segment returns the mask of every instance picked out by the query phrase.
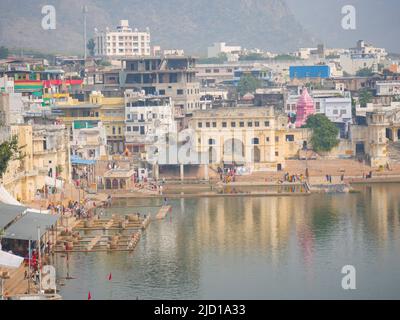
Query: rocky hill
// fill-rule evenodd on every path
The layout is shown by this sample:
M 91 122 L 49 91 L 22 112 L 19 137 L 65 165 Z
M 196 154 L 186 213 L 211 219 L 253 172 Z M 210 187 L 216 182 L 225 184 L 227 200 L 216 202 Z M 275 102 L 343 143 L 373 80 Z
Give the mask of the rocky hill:
M 292 50 L 298 47 L 313 44 L 312 38 L 305 33 L 288 8 L 284 0 L 50 0 L 0 0 L 0 44 L 15 48 L 28 48 L 51 53 L 81 53 L 83 45 L 83 29 L 82 6 L 87 5 L 89 9 L 88 18 L 88 35 L 92 36 L 94 28 L 103 29 L 108 26 L 113 29 L 121 19 L 129 19 L 131 26 L 139 29 L 150 28 L 152 35 L 152 45 L 160 45 L 164 48 L 184 48 L 188 53 L 206 54 L 206 48 L 214 42 L 223 41 L 233 45 L 240 45 L 250 48 L 254 47 L 278 51 Z M 57 29 L 46 31 L 41 28 L 41 8 L 49 3 L 55 6 L 57 15 Z

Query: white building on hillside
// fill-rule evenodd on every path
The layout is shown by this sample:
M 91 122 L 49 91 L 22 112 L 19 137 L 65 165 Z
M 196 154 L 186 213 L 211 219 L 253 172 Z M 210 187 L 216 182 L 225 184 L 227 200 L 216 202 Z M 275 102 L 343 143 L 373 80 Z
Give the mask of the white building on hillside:
M 98 56 L 122 57 L 137 56 L 150 56 L 151 53 L 150 48 L 150 32 L 148 27 L 146 31 L 140 31 L 130 28 L 128 20 L 121 20 L 119 25 L 116 31 L 109 31 L 108 27 L 105 32 L 96 30 L 95 31 L 95 55 Z
M 222 42 L 218 43 L 214 43 L 212 47 L 208 47 L 208 58 L 213 58 L 217 57 L 221 54 L 226 54 L 228 57 L 228 61 L 235 61 L 236 57 L 237 59 L 239 58 L 239 54 L 242 50 L 241 46 L 227 46 L 225 42 Z

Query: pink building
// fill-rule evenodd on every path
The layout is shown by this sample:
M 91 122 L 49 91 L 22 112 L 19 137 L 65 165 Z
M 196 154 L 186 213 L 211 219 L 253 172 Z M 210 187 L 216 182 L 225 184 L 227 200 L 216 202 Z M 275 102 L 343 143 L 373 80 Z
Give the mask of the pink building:
M 297 107 L 296 126 L 297 128 L 301 127 L 306 124 L 307 119 L 310 115 L 314 115 L 316 113 L 313 100 L 309 94 L 307 88 L 303 87 L 302 94 L 297 103 Z

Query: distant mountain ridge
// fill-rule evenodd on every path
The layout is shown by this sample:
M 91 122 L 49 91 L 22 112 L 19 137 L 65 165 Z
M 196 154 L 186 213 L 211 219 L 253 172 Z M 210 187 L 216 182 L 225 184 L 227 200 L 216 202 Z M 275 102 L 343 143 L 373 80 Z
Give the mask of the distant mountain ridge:
M 103 29 L 107 27 L 114 29 L 121 19 L 129 19 L 131 27 L 142 29 L 149 27 L 152 35 L 152 45 L 161 45 L 163 49 L 182 48 L 193 54 L 206 54 L 206 48 L 216 42 L 226 42 L 233 45 L 241 45 L 248 48 L 257 48 L 283 52 L 303 46 L 314 45 L 315 41 L 307 34 L 291 13 L 284 0 L 121 0 L 0 0 L 0 44 L 15 48 L 25 48 L 54 53 L 83 53 L 83 29 L 82 6 L 87 5 L 89 10 L 88 17 L 88 36 L 93 35 L 94 28 Z M 46 31 L 41 28 L 42 15 L 41 8 L 45 5 L 54 5 L 57 13 L 57 29 Z

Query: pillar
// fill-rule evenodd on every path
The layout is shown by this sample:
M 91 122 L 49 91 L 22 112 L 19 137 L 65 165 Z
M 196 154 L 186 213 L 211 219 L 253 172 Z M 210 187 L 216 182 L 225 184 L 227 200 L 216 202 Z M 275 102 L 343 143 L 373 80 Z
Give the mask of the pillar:
M 154 164 L 153 167 L 153 178 L 157 180 L 159 180 L 159 166 L 158 164 Z
M 398 129 L 400 128 L 393 128 L 391 129 L 392 131 L 392 140 L 393 142 L 397 142 L 399 140 L 398 137 Z
M 208 181 L 209 179 L 209 169 L 208 164 L 205 164 L 204 167 L 204 179 Z
M 184 181 L 184 166 L 182 163 L 180 166 L 180 177 L 181 181 Z

